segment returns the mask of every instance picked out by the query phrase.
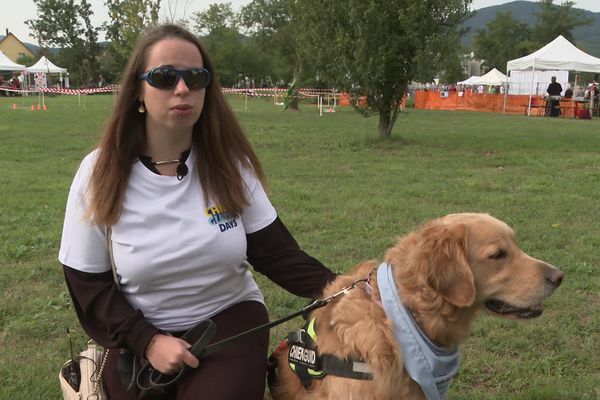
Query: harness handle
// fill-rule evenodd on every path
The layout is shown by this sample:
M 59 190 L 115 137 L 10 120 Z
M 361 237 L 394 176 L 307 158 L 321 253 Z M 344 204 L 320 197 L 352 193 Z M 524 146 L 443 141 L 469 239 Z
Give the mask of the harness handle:
M 282 318 L 253 328 L 209 345 L 210 341 L 216 332 L 217 328 L 215 323 L 209 319 L 204 320 L 186 332 L 181 338 L 189 343 L 196 337 L 200 337 L 193 344 L 189 351 L 197 358 L 206 357 L 219 351 L 229 343 L 236 341 L 245 336 L 254 333 L 263 329 L 268 329 L 281 324 L 298 316 L 303 315 L 322 307 L 326 306 L 329 302 L 355 288 L 358 283 L 363 282 L 368 283 L 372 272 L 371 270 L 366 277 L 355 281 L 349 286 L 323 299 L 317 299 L 300 310 Z M 176 374 L 170 375 L 163 374 L 147 363 L 139 372 L 136 379 L 137 385 L 141 390 L 164 389 L 176 383 L 187 371 L 191 367 L 184 365 Z
M 163 374 L 154 368 L 148 362 L 139 372 L 136 380 L 138 387 L 142 390 L 163 389 L 178 381 L 181 377 L 190 367 L 185 364 L 176 374 L 170 375 Z M 202 355 L 206 347 L 216 332 L 216 325 L 212 320 L 208 319 L 201 322 L 186 332 L 181 338 L 189 342 L 193 337 L 200 337 L 195 342 L 190 349 L 191 353 L 198 358 Z

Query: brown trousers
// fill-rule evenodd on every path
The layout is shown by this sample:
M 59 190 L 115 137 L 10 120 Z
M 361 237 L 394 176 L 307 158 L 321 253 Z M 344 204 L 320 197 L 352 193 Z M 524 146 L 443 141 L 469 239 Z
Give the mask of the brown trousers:
M 217 400 L 262 400 L 264 396 L 269 333 L 266 329 L 231 343 L 218 352 L 201 360 L 198 368 L 189 370 L 161 399 L 186 400 L 200 400 L 204 399 Z M 268 314 L 263 304 L 252 301 L 237 304 L 211 318 L 217 324 L 217 331 L 211 342 L 216 342 L 268 322 Z M 119 379 L 117 372 L 118 349 L 109 353 L 103 382 L 110 400 L 136 400 L 141 397 L 139 392 L 127 391 Z M 178 332 L 175 336 L 181 336 L 184 332 Z

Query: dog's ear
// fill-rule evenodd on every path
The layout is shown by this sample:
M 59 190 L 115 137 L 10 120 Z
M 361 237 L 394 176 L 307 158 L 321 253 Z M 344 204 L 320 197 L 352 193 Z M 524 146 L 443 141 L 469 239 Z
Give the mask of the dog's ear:
M 469 307 L 475 299 L 475 292 L 474 277 L 466 259 L 466 227 L 461 224 L 450 227 L 437 223 L 424 228 L 422 235 L 422 248 L 424 260 L 424 272 L 429 286 L 447 301 L 458 307 Z

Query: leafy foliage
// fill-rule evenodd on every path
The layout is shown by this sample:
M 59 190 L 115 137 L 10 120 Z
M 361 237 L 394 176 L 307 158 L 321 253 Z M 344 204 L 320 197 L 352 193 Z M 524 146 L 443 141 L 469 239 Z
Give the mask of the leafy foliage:
M 592 19 L 583 17 L 584 11 L 572 8 L 576 4 L 572 1 L 565 1 L 558 5 L 554 5 L 554 0 L 539 0 L 540 12 L 536 14 L 538 21 L 537 25 L 533 28 L 531 40 L 536 47 L 532 51 L 544 45 L 553 40 L 560 34 L 570 41 L 574 40 L 572 32 L 574 28 L 583 25 L 587 25 L 593 23 Z
M 267 49 L 276 56 L 271 60 L 275 62 L 284 62 L 286 66 L 285 81 L 292 81 L 299 87 L 302 82 L 306 82 L 306 75 L 314 75 L 313 70 L 310 65 L 304 62 L 304 55 L 302 50 L 301 33 L 305 28 L 297 17 L 299 11 L 305 6 L 304 2 L 299 2 L 295 0 L 254 0 L 241 10 L 240 16 L 242 24 L 247 30 L 248 34 L 257 42 L 262 49 Z M 292 110 L 298 110 L 298 96 L 291 95 L 286 108 Z M 279 64 L 273 64 L 274 69 L 280 69 Z
M 136 40 L 139 35 L 147 26 L 158 22 L 158 16 L 161 0 L 105 0 L 105 4 L 108 10 L 110 21 L 105 23 L 103 27 L 106 31 L 106 39 L 110 42 L 104 60 L 105 63 L 112 66 L 112 70 L 116 70 L 120 71 L 124 66 Z
M 207 10 L 194 13 L 195 27 L 196 31 L 204 35 L 216 34 L 223 31 L 230 30 L 235 30 L 237 34 L 238 19 L 234 11 L 232 10 L 231 3 L 218 4 L 210 4 Z
M 513 18 L 512 11 L 497 12 L 495 19 L 489 23 L 485 29 L 478 30 L 475 39 L 475 51 L 478 57 L 484 60 L 484 64 L 491 69 L 496 68 L 501 71 L 506 71 L 506 65 L 508 61 L 525 55 L 529 53 L 529 49 L 527 43 L 531 34 L 530 30 L 526 24 L 520 22 Z
M 356 109 L 364 115 L 379 114 L 379 135 L 389 136 L 397 118 L 401 100 L 410 81 L 418 80 L 430 81 L 439 70 L 443 60 L 452 55 L 456 55 L 459 47 L 459 24 L 467 14 L 470 0 L 432 0 L 428 1 L 410 0 L 383 1 L 379 0 L 305 0 L 297 10 L 304 29 L 301 34 L 306 45 L 305 50 L 319 70 L 341 90 L 348 92 Z M 366 96 L 366 103 L 359 100 Z
M 192 19 L 195 31 L 204 35 L 203 41 L 217 68 L 218 78 L 221 83 L 226 86 L 233 86 L 240 79 L 240 75 L 246 71 L 247 60 L 252 58 L 250 54 L 246 51 L 246 47 L 242 37 L 239 33 L 238 22 L 238 17 L 231 7 L 231 3 L 223 4 L 211 4 L 207 10 L 194 13 Z
M 77 2 L 73 0 L 34 0 L 37 8 L 37 18 L 25 21 L 42 47 L 48 47 L 53 46 L 62 48 L 57 60 L 60 64 L 69 65 L 72 81 L 82 83 L 94 77 L 98 69 L 98 59 L 100 48 L 97 42 L 99 29 L 92 26 L 90 19 L 93 12 L 87 0 L 81 0 Z

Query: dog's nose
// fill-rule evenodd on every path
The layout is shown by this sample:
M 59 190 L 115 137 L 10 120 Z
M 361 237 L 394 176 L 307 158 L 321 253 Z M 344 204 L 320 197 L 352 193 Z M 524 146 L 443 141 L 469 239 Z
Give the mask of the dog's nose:
M 555 268 L 552 268 L 551 270 L 547 272 L 546 276 L 546 280 L 549 285 L 556 287 L 560 286 L 563 280 L 565 274 L 561 271 Z

